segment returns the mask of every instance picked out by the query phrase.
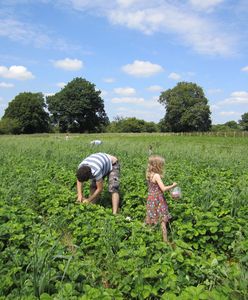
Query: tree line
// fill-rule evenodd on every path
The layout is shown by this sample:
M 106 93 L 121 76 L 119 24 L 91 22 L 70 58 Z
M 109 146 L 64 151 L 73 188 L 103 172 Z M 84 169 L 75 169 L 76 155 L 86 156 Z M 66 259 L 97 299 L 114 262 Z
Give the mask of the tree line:
M 239 123 L 231 121 L 224 124 L 216 125 L 211 124 L 211 114 L 207 99 L 204 94 L 203 89 L 194 83 L 188 82 L 180 82 L 173 88 L 162 92 L 158 100 L 165 108 L 165 116 L 158 123 L 141 120 L 134 117 L 130 118 L 116 117 L 111 123 L 104 109 L 104 102 L 100 95 L 102 92 L 96 89 L 94 84 L 82 78 L 75 78 L 56 94 L 46 97 L 41 93 L 24 92 L 19 94 L 11 101 L 10 101 L 0 122 L 0 134 L 24 134 L 54 132 L 89 133 L 104 132 L 184 132 L 218 130 L 248 130 L 248 113 L 243 114 Z

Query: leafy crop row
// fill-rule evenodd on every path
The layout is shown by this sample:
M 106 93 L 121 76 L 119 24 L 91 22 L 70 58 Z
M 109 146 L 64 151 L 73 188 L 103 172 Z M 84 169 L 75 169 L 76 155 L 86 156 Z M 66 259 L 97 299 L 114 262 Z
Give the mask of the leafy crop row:
M 0 170 L 0 268 L 1 272 L 0 291 L 0 299 L 107 299 L 248 299 L 248 227 L 247 222 L 248 208 L 247 204 L 248 194 L 247 182 L 248 178 L 246 149 L 247 145 L 246 139 L 194 137 L 170 137 L 154 135 L 126 135 L 118 136 L 114 135 L 94 136 L 93 135 L 73 136 L 67 141 L 63 136 L 1 137 Z M 98 205 L 83 205 L 76 203 L 75 170 L 82 158 L 95 151 L 103 151 L 118 156 L 121 163 L 121 212 L 116 217 L 112 215 L 110 198 L 106 188 Z M 147 162 L 149 145 L 153 146 L 154 152 L 164 156 L 166 160 L 165 182 L 177 181 L 183 190 L 183 199 L 175 201 L 167 195 L 170 211 L 173 217 L 169 227 L 170 245 L 163 243 L 159 226 L 148 226 L 144 224 L 147 188 L 144 176 Z M 104 140 L 103 144 L 95 149 L 88 142 L 96 137 Z

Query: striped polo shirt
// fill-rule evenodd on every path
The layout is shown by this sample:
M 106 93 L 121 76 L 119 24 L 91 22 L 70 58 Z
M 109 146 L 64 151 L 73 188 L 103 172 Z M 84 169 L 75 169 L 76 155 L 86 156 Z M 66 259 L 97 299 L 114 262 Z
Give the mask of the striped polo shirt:
M 101 179 L 105 176 L 111 171 L 112 171 L 112 163 L 110 158 L 107 154 L 103 153 L 95 153 L 97 154 L 93 154 L 84 159 L 79 165 L 80 168 L 82 165 L 86 165 L 90 167 L 92 175 L 92 179 L 94 179 L 97 181 Z

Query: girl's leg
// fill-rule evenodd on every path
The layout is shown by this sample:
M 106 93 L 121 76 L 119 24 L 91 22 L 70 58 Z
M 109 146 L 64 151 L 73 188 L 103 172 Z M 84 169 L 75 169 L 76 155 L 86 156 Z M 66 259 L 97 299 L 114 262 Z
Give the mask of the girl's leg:
M 161 224 L 162 233 L 163 239 L 164 242 L 168 242 L 167 235 L 167 233 L 166 222 L 162 221 Z

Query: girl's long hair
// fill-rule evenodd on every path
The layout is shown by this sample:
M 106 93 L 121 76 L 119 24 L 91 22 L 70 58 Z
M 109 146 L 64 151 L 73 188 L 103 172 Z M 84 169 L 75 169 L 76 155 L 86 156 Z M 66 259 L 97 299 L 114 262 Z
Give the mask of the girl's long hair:
M 162 178 L 163 176 L 163 170 L 165 162 L 164 158 L 160 156 L 156 155 L 153 155 L 149 157 L 148 164 L 146 172 L 146 179 L 149 180 L 150 180 L 152 172 L 153 173 L 158 173 Z

